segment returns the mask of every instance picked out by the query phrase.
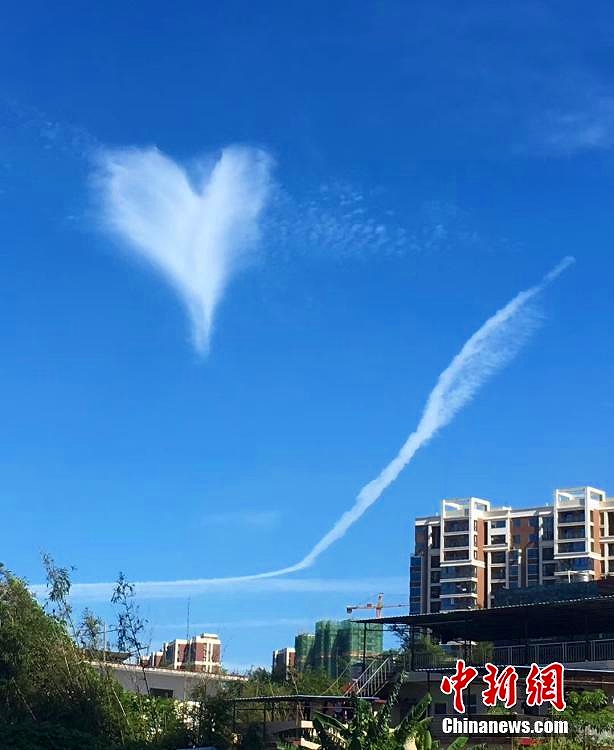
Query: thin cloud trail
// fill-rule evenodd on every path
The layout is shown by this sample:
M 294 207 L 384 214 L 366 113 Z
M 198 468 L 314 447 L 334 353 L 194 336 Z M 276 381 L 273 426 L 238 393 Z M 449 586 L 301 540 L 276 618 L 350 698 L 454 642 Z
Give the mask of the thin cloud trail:
M 333 526 L 298 563 L 283 568 L 250 575 L 208 579 L 194 579 L 160 582 L 146 582 L 136 585 L 165 589 L 167 593 L 174 588 L 188 590 L 193 587 L 230 586 L 264 579 L 277 578 L 309 568 L 324 552 L 344 535 L 381 496 L 410 462 L 418 450 L 427 443 L 456 416 L 459 411 L 470 402 L 482 385 L 514 358 L 537 326 L 536 317 L 530 314 L 529 304 L 566 269 L 574 263 L 574 258 L 568 255 L 536 285 L 522 291 L 484 323 L 466 342 L 439 377 L 427 400 L 419 422 L 398 453 L 376 477 L 361 489 L 353 506 L 341 516 Z M 111 584 L 80 584 L 81 587 L 111 586 Z

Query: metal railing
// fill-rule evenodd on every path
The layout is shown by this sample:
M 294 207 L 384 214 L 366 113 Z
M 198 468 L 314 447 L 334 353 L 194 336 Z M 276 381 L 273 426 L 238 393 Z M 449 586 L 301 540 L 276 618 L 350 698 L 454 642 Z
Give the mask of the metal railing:
M 508 646 L 498 646 L 489 650 L 482 647 L 459 647 L 458 653 L 414 653 L 413 658 L 410 653 L 405 653 L 375 658 L 359 676 L 348 687 L 344 693 L 360 696 L 375 696 L 402 671 L 438 669 L 454 666 L 457 658 L 465 658 L 468 664 L 475 666 L 483 666 L 486 661 L 500 667 L 510 665 L 526 665 L 534 662 L 542 666 L 557 660 L 565 665 L 588 662 L 614 661 L 614 639 L 537 643 Z
M 564 664 L 591 662 L 614 661 L 614 639 L 598 640 L 535 643 L 507 646 L 497 646 L 489 650 L 482 646 L 474 647 L 468 646 L 465 650 L 460 646 L 457 654 L 427 653 L 415 653 L 412 661 L 407 654 L 407 668 L 424 669 L 453 666 L 457 658 L 465 658 L 467 662 L 475 666 L 481 666 L 487 661 L 499 666 L 522 665 L 534 662 L 542 666 L 554 661 L 558 661 Z

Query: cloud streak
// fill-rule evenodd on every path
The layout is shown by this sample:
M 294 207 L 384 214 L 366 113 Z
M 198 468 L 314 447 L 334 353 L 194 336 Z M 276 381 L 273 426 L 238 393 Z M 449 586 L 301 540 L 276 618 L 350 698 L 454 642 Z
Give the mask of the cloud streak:
M 329 548 L 344 536 L 347 532 L 382 495 L 411 461 L 418 450 L 426 444 L 470 402 L 485 383 L 515 357 L 537 326 L 537 319 L 531 309 L 531 303 L 565 270 L 575 261 L 568 255 L 535 285 L 519 293 L 491 317 L 467 340 L 458 353 L 441 373 L 425 404 L 420 420 L 397 454 L 378 475 L 361 489 L 352 507 L 340 516 L 331 528 L 300 561 L 287 567 L 254 574 L 223 578 L 182 580 L 163 582 L 145 582 L 137 584 L 140 596 L 182 596 L 199 591 L 248 585 L 250 592 L 264 585 L 266 591 L 309 590 L 337 590 L 331 581 L 327 589 L 322 581 L 310 589 L 309 579 L 288 579 L 283 577 L 309 568 Z M 111 584 L 79 584 L 74 587 L 73 594 L 99 593 L 111 590 Z
M 250 148 L 234 146 L 223 149 L 219 158 L 197 181 L 191 181 L 185 169 L 156 149 L 100 150 L 94 183 L 101 202 L 105 227 L 117 235 L 126 246 L 156 268 L 172 286 L 183 302 L 191 318 L 193 343 L 202 355 L 208 351 L 215 312 L 230 279 L 243 265 L 259 241 L 261 218 L 270 196 L 272 160 L 265 151 Z
M 139 597 L 143 599 L 165 599 L 193 597 L 203 594 L 225 591 L 258 594 L 264 593 L 301 594 L 320 594 L 325 593 L 371 595 L 383 585 L 389 594 L 403 594 L 407 597 L 407 582 L 404 577 L 344 579 L 296 578 L 246 576 L 209 579 L 192 579 L 168 581 L 138 581 L 134 584 Z M 110 599 L 116 584 L 109 582 L 99 583 L 77 583 L 72 585 L 70 593 L 71 599 L 82 601 L 104 601 Z M 38 597 L 44 598 L 48 592 L 45 584 L 36 584 L 29 587 L 31 592 Z

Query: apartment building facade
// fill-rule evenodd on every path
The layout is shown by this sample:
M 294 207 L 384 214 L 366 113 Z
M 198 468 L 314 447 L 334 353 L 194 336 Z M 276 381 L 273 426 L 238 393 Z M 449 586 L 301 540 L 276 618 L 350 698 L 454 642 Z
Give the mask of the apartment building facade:
M 287 679 L 295 667 L 296 657 L 296 652 L 295 648 L 289 647 L 285 647 L 285 648 L 274 650 L 272 654 L 272 675 L 280 679 Z
M 508 507 L 493 507 L 490 501 L 474 497 L 442 501 L 439 515 L 417 518 L 415 522 L 415 549 L 410 561 L 410 612 L 421 613 L 491 607 L 495 592 L 501 588 L 513 589 L 575 580 L 597 580 L 614 574 L 614 498 L 608 498 L 604 490 L 588 487 L 555 490 L 553 504 L 519 509 Z
M 218 674 L 221 672 L 221 642 L 219 636 L 215 634 L 203 633 L 188 639 L 177 639 L 164 643 L 161 651 L 153 652 L 145 661 L 144 665 L 153 668 L 161 668 Z
M 315 623 L 315 633 L 302 633 L 295 637 L 295 667 L 298 672 L 309 670 L 322 671 L 334 679 L 347 672 L 351 677 L 359 674 L 363 664 L 363 656 L 370 661 L 383 652 L 383 627 L 375 622 L 366 632 L 361 624 L 350 620 L 335 621 L 331 620 L 322 620 Z

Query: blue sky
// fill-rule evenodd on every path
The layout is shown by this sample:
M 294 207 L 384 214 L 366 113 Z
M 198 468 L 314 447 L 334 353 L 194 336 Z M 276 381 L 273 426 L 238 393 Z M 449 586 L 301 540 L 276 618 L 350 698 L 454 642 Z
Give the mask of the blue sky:
M 218 630 L 229 665 L 268 663 L 270 653 L 320 617 L 344 617 L 345 607 L 383 592 L 390 603 L 404 602 L 413 518 L 435 510 L 441 498 L 471 494 L 514 505 L 549 501 L 553 488 L 588 483 L 613 492 L 612 439 L 614 354 L 612 349 L 614 117 L 612 32 L 614 13 L 608 4 L 548 3 L 433 3 L 419 9 L 402 3 L 223 4 L 107 4 L 86 12 L 80 4 L 22 3 L 6 12 L 0 38 L 0 276 L 2 328 L 0 494 L 6 526 L 0 559 L 35 584 L 41 581 L 41 550 L 76 568 L 76 582 L 107 582 L 122 570 L 135 581 L 221 578 L 284 568 L 303 558 L 395 454 L 415 427 L 440 372 L 484 321 L 568 254 L 577 262 L 538 297 L 541 324 L 510 364 L 489 379 L 465 408 L 423 448 L 377 503 L 309 568 L 280 579 L 168 591 L 142 589 L 141 609 L 150 622 L 153 644 L 185 633 L 188 596 L 193 630 Z M 232 225 L 255 230 L 219 288 L 209 338 L 199 340 L 185 301 L 190 289 L 200 303 L 212 267 L 171 282 L 112 223 L 117 207 L 109 197 L 112 166 L 159 150 L 195 190 L 237 143 L 247 155 L 247 200 L 227 200 Z M 167 265 L 179 252 L 159 214 L 150 216 Z M 95 596 L 74 601 L 111 616 L 108 605 Z M 252 172 L 256 153 L 266 157 L 265 177 Z

